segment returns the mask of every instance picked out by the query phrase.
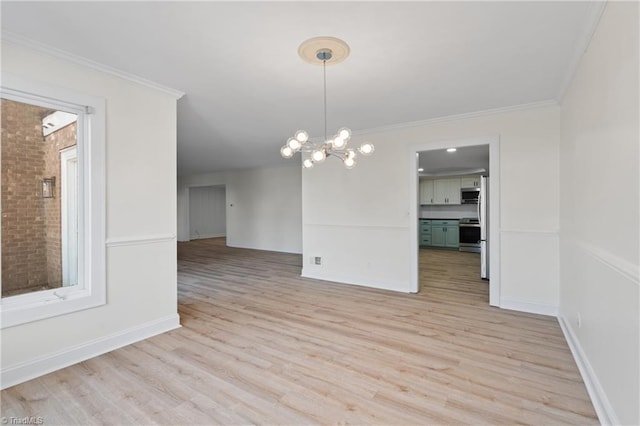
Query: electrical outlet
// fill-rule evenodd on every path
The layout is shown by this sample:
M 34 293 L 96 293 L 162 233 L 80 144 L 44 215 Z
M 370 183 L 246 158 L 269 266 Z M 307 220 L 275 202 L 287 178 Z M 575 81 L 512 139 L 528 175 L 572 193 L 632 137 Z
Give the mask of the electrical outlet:
M 318 256 L 314 256 L 316 257 L 311 257 L 311 264 L 316 265 L 322 265 L 322 257 Z

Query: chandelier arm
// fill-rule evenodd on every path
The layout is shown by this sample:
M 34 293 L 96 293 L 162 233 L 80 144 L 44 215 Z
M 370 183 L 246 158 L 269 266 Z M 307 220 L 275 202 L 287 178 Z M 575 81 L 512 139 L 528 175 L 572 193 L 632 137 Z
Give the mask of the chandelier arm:
M 332 155 L 344 161 L 345 158 L 347 158 L 347 156 L 344 152 L 336 151 L 330 150 L 332 151 L 327 151 L 327 157 L 331 155 Z

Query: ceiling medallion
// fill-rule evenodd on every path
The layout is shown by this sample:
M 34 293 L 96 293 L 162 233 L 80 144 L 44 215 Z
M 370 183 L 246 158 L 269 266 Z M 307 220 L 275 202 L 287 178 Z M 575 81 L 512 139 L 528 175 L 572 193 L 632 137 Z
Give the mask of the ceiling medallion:
M 351 137 L 351 131 L 345 127 L 340 128 L 331 138 L 327 138 L 327 107 L 326 84 L 326 66 L 339 63 L 346 59 L 350 52 L 349 46 L 343 41 L 334 37 L 314 37 L 302 43 L 298 49 L 298 53 L 301 58 L 309 63 L 323 66 L 324 96 L 324 140 L 315 142 L 309 140 L 308 132 L 299 129 L 280 150 L 282 157 L 287 158 L 292 158 L 296 152 L 301 152 L 307 155 L 303 160 L 303 168 L 312 168 L 314 164 L 323 162 L 327 157 L 332 156 L 341 160 L 346 168 L 350 169 L 355 166 L 356 152 L 352 149 L 348 149 L 347 145 Z M 361 155 L 371 155 L 375 149 L 373 144 L 365 142 L 357 149 Z

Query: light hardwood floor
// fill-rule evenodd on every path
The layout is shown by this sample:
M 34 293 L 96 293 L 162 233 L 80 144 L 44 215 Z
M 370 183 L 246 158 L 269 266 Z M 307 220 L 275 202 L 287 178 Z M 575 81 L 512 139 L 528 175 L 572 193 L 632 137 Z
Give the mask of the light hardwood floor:
M 183 327 L 2 391 L 2 416 L 43 416 L 46 424 L 386 424 L 390 425 L 427 424 L 597 424 L 595 413 L 555 318 L 499 310 L 488 306 L 487 283 L 475 278 L 474 255 L 421 249 L 422 290 L 417 296 L 299 278 L 302 256 L 224 247 L 224 238 L 179 243 L 179 309 Z

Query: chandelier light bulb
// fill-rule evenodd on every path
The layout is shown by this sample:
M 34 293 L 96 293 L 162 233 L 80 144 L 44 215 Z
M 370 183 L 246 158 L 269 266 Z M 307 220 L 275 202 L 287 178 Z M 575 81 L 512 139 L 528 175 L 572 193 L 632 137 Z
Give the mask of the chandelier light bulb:
M 339 135 L 335 137 L 333 141 L 333 148 L 337 150 L 341 150 L 345 148 L 347 143 L 345 139 L 340 135 Z
M 309 158 L 308 158 L 303 161 L 303 167 L 307 169 L 312 168 L 314 165 L 313 160 Z
M 280 152 L 283 158 L 287 159 L 291 158 L 294 154 L 294 151 L 287 145 L 283 145 L 280 151 Z
M 355 151 L 351 149 L 350 149 L 346 151 L 345 159 L 346 158 L 355 159 L 356 155 Z
M 308 141 L 309 137 L 308 133 L 306 131 L 302 130 L 298 130 L 295 134 L 294 136 L 296 140 L 303 144 Z
M 345 142 L 349 140 L 351 136 L 351 132 L 349 128 L 344 127 L 338 130 L 338 136 L 342 138 Z
M 315 162 L 321 162 L 325 160 L 326 156 L 324 149 L 320 150 L 314 150 L 312 153 L 312 160 Z
M 361 145 L 359 149 L 359 152 L 364 155 L 369 155 L 373 153 L 374 149 L 374 145 L 370 143 L 366 142 Z
M 294 137 L 287 139 L 287 146 L 294 152 L 298 151 L 301 148 L 302 144 L 297 138 L 292 138 Z
M 350 157 L 346 157 L 343 161 L 344 164 L 347 169 L 351 169 L 355 166 L 355 162 L 354 158 Z

